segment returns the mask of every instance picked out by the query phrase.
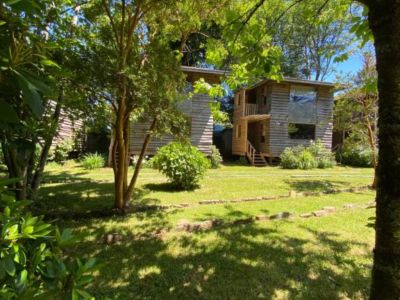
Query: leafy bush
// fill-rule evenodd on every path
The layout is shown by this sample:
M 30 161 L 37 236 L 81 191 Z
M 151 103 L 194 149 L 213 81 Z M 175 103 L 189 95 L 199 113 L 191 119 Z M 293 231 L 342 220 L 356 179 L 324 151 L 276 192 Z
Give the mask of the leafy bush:
M 82 165 L 84 169 L 90 170 L 99 168 L 104 167 L 105 163 L 105 158 L 101 155 L 97 153 L 91 153 L 85 155 L 82 160 Z
M 72 140 L 70 139 L 64 139 L 57 143 L 57 145 L 50 150 L 49 153 L 48 158 L 50 161 L 54 161 L 58 163 L 62 163 L 66 161 L 69 157 L 69 153 L 73 150 L 74 144 Z
M 211 148 L 211 154 L 210 158 L 211 168 L 215 168 L 213 169 L 219 168 L 219 167 L 223 160 L 218 148 L 214 145 L 212 145 Z
M 343 164 L 346 165 L 358 167 L 372 167 L 372 161 L 373 153 L 370 148 L 361 144 L 345 144 L 342 150 L 338 151 L 336 156 L 338 161 Z
M 316 159 L 312 153 L 307 149 L 305 149 L 299 153 L 299 158 L 298 156 L 299 162 L 299 163 L 298 167 L 301 169 L 311 169 L 316 168 L 318 167 L 318 163 Z
M 86 263 L 76 258 L 67 257 L 64 249 L 68 248 L 75 240 L 70 229 L 65 229 L 62 233 L 53 225 L 44 221 L 42 217 L 33 216 L 24 210 L 30 201 L 16 201 L 13 195 L 7 191 L 6 186 L 16 181 L 8 179 L 0 181 L 0 218 L 1 226 L 0 237 L 2 242 L 0 248 L 0 299 L 62 299 L 66 298 L 73 299 L 90 299 L 90 295 L 82 289 L 92 280 L 91 274 L 94 269 L 95 259 L 89 259 Z
M 312 142 L 307 148 L 301 145 L 290 148 L 286 148 L 283 152 L 280 157 L 281 161 L 281 167 L 288 169 L 301 169 L 324 168 L 330 168 L 335 165 L 334 156 L 320 141 Z
M 141 168 L 154 168 L 153 164 L 153 160 L 148 156 L 145 156 L 143 159 L 141 166 Z M 133 155 L 131 158 L 131 162 L 133 167 L 135 167 L 138 161 L 139 157 L 138 155 Z
M 210 167 L 210 163 L 206 157 L 197 148 L 185 143 L 173 142 L 160 148 L 152 160 L 155 167 L 169 178 L 173 184 L 180 188 L 187 190 L 195 188 L 198 184 L 200 179 L 204 176 L 206 170 Z
M 245 158 L 247 157 L 241 156 L 236 162 L 238 165 L 243 166 L 249 165 L 249 163 L 247 159 Z

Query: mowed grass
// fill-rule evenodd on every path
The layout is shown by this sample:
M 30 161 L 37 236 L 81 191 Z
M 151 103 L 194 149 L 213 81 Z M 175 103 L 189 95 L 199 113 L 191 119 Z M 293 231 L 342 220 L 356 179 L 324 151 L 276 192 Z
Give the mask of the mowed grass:
M 74 251 L 86 257 L 97 257 L 100 268 L 90 289 L 93 294 L 99 297 L 106 296 L 115 299 L 366 299 L 368 294 L 374 235 L 373 230 L 367 226 L 374 213 L 373 209 L 357 208 L 344 210 L 343 205 L 349 203 L 360 205 L 368 203 L 374 198 L 373 191 L 359 193 L 346 193 L 316 197 L 295 198 L 229 205 L 222 204 L 167 211 L 132 214 L 122 217 L 73 221 L 68 224 L 86 237 Z M 270 220 L 243 225 L 222 226 L 203 232 L 181 232 L 175 226 L 183 219 L 197 221 L 217 218 L 229 222 L 249 216 L 278 213 L 284 211 L 294 212 L 294 218 L 286 220 Z M 300 213 L 313 211 L 327 205 L 336 207 L 337 211 L 324 217 L 300 218 Z M 107 233 L 118 233 L 124 235 L 121 244 L 104 245 L 102 236 Z
M 372 169 L 341 167 L 324 170 L 284 170 L 278 167 L 255 168 L 248 166 L 233 166 L 227 165 L 215 170 L 209 170 L 206 176 L 201 182 L 200 188 L 192 191 L 176 191 L 168 182 L 167 178 L 155 170 L 143 168 L 138 181 L 135 197 L 131 200 L 133 204 L 166 204 L 187 203 L 192 204 L 202 200 L 232 200 L 252 197 L 286 195 L 292 190 L 297 192 L 308 191 L 324 191 L 329 189 L 355 187 L 370 184 L 372 180 Z M 107 208 L 113 206 L 113 171 L 109 168 L 104 168 L 88 171 L 83 169 L 76 162 L 69 162 L 62 166 L 52 164 L 46 168 L 45 180 L 50 183 L 46 183 L 40 192 L 49 208 L 68 211 L 81 210 L 91 210 Z
M 286 198 L 264 201 L 206 205 L 195 204 L 201 200 L 219 199 L 226 200 L 273 195 L 288 195 L 289 191 L 324 191 L 328 189 L 360 186 L 370 184 L 373 170 L 338 167 L 330 170 L 313 170 L 309 171 L 285 170 L 276 167 L 258 168 L 242 166 L 225 166 L 217 170 L 210 170 L 198 190 L 187 192 L 171 190 L 166 178 L 154 170 L 143 169 L 138 185 L 139 191 L 134 200 L 138 203 L 190 203 L 195 205 L 187 208 L 144 212 L 104 218 L 74 220 L 59 222 L 63 226 L 71 227 L 83 236 L 83 240 L 71 250 L 84 257 L 96 257 L 100 265 L 89 291 L 98 298 L 106 297 L 114 299 L 368 299 L 374 232 L 369 225 L 375 209 L 366 209 L 361 207 L 374 200 L 374 191 L 351 193 L 325 194 L 321 196 Z M 77 163 L 69 163 L 63 167 L 51 166 L 47 168 L 46 181 L 53 181 L 44 185 L 41 195 L 43 203 L 49 208 L 71 211 L 111 208 L 113 199 L 112 171 L 107 168 L 86 172 Z M 220 218 L 227 225 L 200 232 L 185 232 L 177 230 L 177 225 L 183 218 L 191 222 Z M 295 217 L 285 220 L 270 220 L 241 225 L 232 225 L 233 221 L 263 214 L 270 215 L 285 211 L 292 213 Z M 323 217 L 301 218 L 300 214 L 318 210 L 326 206 L 334 206 L 336 211 Z M 109 245 L 103 244 L 103 236 L 108 233 L 120 233 L 124 238 L 120 244 Z M 344 204 L 353 204 L 355 208 L 345 209 Z

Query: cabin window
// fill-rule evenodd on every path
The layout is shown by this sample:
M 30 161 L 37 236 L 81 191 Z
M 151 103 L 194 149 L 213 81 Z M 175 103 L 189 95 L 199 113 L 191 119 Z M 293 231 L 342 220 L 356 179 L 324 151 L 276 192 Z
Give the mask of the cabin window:
M 288 119 L 289 123 L 302 124 L 316 124 L 317 100 L 317 93 L 314 87 L 302 86 L 292 86 L 290 93 L 290 96 L 288 108 Z
M 314 140 L 315 138 L 316 125 L 312 124 L 301 124 L 289 123 L 288 128 L 288 133 L 290 138 L 293 139 L 297 139 Z

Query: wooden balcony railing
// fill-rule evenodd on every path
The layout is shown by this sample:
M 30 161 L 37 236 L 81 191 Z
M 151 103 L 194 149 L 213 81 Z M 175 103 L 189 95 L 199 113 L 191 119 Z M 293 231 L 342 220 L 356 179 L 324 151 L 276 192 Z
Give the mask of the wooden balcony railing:
M 258 110 L 258 105 L 256 104 L 249 104 L 248 102 L 245 106 L 245 116 L 252 115 L 253 115 L 257 114 Z

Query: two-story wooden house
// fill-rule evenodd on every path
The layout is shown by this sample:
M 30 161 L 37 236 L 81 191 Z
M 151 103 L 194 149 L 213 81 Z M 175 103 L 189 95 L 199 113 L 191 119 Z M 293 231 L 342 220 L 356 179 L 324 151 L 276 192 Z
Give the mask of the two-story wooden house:
M 210 155 L 211 151 L 213 132 L 213 120 L 209 104 L 211 100 L 209 96 L 205 94 L 195 94 L 191 99 L 184 102 L 179 107 L 183 113 L 187 116 L 190 121 L 190 140 L 192 145 L 195 146 L 206 155 Z M 186 75 L 186 79 L 189 86 L 195 82 L 202 78 L 209 84 L 220 83 L 220 78 L 224 75 L 224 71 L 220 70 L 214 70 L 198 68 L 194 67 L 182 66 L 182 70 Z M 130 154 L 139 154 L 145 137 L 150 127 L 150 123 L 146 122 L 131 123 L 130 146 Z M 160 138 L 153 138 L 148 147 L 146 153 L 148 155 L 154 155 L 159 148 L 167 144 L 173 140 L 172 136 L 167 135 Z
M 333 92 L 333 84 L 323 82 L 286 78 L 279 82 L 271 80 L 264 80 L 249 88 L 240 90 L 235 94 L 233 123 L 232 152 L 236 155 L 246 156 L 253 165 L 260 166 L 266 165 L 268 160 L 279 156 L 285 148 L 295 146 L 300 144 L 307 145 L 313 140 L 320 139 L 328 149 L 331 149 L 332 138 Z

